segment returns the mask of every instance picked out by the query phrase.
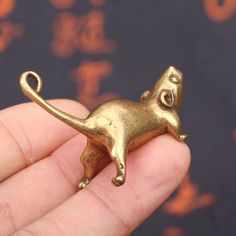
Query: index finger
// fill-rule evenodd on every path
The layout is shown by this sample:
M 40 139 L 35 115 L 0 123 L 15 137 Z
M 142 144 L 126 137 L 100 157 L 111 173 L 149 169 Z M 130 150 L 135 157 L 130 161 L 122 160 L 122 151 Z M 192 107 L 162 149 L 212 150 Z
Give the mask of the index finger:
M 49 155 L 62 144 L 78 133 L 78 132 L 68 126 L 57 119 L 53 117 L 36 104 L 32 103 L 28 103 L 24 104 L 18 105 L 0 111 L 0 153 L 1 151 L 0 160 L 0 182 L 15 173 L 24 168 Z M 49 102 L 60 109 L 78 117 L 83 117 L 87 116 L 88 112 L 82 105 L 74 101 L 61 99 L 59 100 L 53 100 Z

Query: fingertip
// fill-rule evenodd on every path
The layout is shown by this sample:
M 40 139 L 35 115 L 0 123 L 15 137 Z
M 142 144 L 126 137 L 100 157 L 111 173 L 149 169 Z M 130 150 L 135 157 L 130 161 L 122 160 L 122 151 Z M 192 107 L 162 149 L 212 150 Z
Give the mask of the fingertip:
M 181 181 L 188 171 L 190 166 L 191 160 L 191 152 L 187 144 L 183 142 L 181 142 L 175 139 L 172 135 L 168 134 L 164 134 L 164 135 L 159 136 L 153 140 L 154 143 L 150 142 L 150 148 L 154 149 L 158 146 L 159 149 L 163 149 L 161 150 L 166 158 L 166 162 L 168 166 L 169 164 L 170 169 L 168 169 L 169 175 L 171 177 L 179 182 Z

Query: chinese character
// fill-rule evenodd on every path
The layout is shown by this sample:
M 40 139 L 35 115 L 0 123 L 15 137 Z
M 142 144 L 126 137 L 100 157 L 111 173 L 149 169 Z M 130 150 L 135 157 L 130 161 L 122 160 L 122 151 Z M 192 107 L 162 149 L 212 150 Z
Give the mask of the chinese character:
M 204 0 L 204 4 L 205 10 L 209 18 L 214 21 L 219 22 L 225 21 L 229 19 L 235 12 L 236 8 L 236 0 L 224 0 L 221 4 L 219 0 Z
M 112 53 L 116 49 L 116 45 L 114 41 L 106 39 L 105 36 L 104 26 L 105 22 L 104 16 L 102 12 L 97 10 L 91 12 L 85 16 L 78 16 L 78 17 L 71 13 L 66 12 L 59 14 L 54 25 L 54 33 L 52 45 L 52 49 L 55 54 L 60 57 L 67 57 L 72 55 L 77 50 L 83 53 L 90 54 Z
M 24 31 L 24 29 L 23 25 L 19 24 L 15 24 L 5 21 L 4 22 L 0 22 L 0 52 L 1 52 L 5 51 L 12 42 L 14 40 L 21 37 Z
M 16 4 L 16 0 L 0 0 L 0 18 L 4 18 L 11 14 L 12 13 L 14 9 Z
M 210 206 L 214 204 L 216 200 L 213 194 L 200 194 L 199 196 L 199 189 L 197 186 L 190 182 L 190 178 L 187 175 L 184 179 L 177 192 L 177 195 L 163 206 L 163 209 L 165 213 L 178 216 L 182 216 L 189 213 L 190 212 L 199 208 Z
M 162 232 L 162 235 L 165 236 L 184 236 L 184 232 L 181 228 L 175 227 L 169 227 L 165 228 Z
M 102 95 L 98 95 L 99 90 L 100 86 L 100 81 L 106 79 L 111 75 L 112 71 L 112 64 L 108 61 L 103 60 L 101 61 L 95 61 L 97 62 L 89 61 L 85 61 L 80 64 L 72 73 L 73 80 L 75 80 L 77 84 L 77 100 L 89 108 L 93 108 L 102 102 L 116 97 L 118 96 L 114 93 L 107 93 Z

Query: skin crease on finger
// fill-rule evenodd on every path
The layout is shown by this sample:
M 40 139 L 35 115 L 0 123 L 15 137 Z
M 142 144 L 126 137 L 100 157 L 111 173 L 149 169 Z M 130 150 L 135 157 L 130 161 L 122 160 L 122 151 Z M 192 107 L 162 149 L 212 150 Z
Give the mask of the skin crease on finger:
M 178 142 L 168 135 L 163 135 L 156 138 L 129 154 L 128 163 L 127 182 L 122 186 L 117 188 L 112 185 L 109 178 L 112 174 L 114 170 L 113 166 L 109 165 L 100 173 L 95 177 L 85 190 L 80 191 L 72 197 L 43 217 L 13 235 L 17 236 L 40 235 L 66 235 L 70 236 L 75 235 L 109 235 L 113 236 L 128 235 L 168 197 L 177 187 L 188 170 L 190 162 L 190 152 L 186 145 Z
M 49 155 L 57 148 L 72 137 L 78 134 L 75 130 L 69 127 L 60 121 L 51 116 L 46 112 L 35 104 L 33 103 L 27 103 L 25 104 L 17 105 L 0 111 L 0 138 L 1 136 L 0 147 L 1 152 L 0 161 L 0 182 L 15 173 Z M 59 107 L 68 111 L 77 116 L 86 117 L 88 112 L 84 107 L 75 101 L 63 99 L 49 101 Z
M 50 156 L 19 172 L 10 178 L 0 184 L 0 236 L 2 232 L 11 233 L 37 219 L 60 204 L 78 191 L 77 186 L 78 180 L 82 177 L 83 169 L 79 159 L 86 143 L 85 137 L 77 135 L 64 144 Z M 24 209 L 22 212 L 22 206 Z

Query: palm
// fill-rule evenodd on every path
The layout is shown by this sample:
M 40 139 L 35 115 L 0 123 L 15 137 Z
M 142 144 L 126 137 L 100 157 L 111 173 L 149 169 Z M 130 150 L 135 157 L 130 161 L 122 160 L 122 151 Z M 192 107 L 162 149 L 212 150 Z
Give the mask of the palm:
M 89 235 L 127 235 L 136 227 L 161 204 L 178 185 L 188 169 L 190 156 L 187 146 L 176 141 L 168 135 L 163 135 L 152 140 L 130 154 L 128 160 L 127 182 L 121 187 L 114 187 L 111 182 L 111 177 L 116 168 L 111 164 L 107 165 L 93 180 L 85 189 L 78 192 L 77 185 L 83 174 L 83 168 L 79 158 L 86 144 L 86 138 L 72 129 L 48 114 L 35 104 L 29 103 L 5 109 L 0 112 L 0 197 L 0 235 L 3 236 L 15 233 L 14 235 Z M 87 112 L 83 107 L 74 102 L 66 100 L 57 100 L 52 102 L 58 107 L 78 117 L 86 116 Z

